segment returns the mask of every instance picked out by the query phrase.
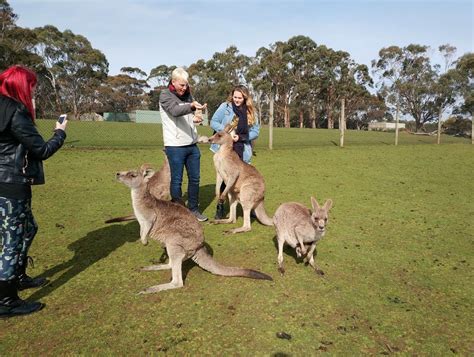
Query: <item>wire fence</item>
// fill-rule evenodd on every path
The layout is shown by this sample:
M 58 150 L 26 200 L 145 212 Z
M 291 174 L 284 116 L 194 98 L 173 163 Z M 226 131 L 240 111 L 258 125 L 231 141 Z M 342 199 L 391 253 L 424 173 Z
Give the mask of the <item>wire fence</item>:
M 66 147 L 89 148 L 134 148 L 163 147 L 162 125 L 155 123 L 118 122 L 106 121 L 79 121 L 69 120 L 67 130 Z M 284 128 L 273 128 L 273 149 L 288 149 L 306 147 L 339 146 L 340 133 L 337 129 Z M 345 134 L 344 147 L 363 145 L 394 145 L 395 139 L 395 133 L 388 132 L 346 130 Z M 436 136 L 413 135 L 405 132 L 400 132 L 398 145 L 435 144 L 437 140 Z M 36 122 L 38 129 L 45 139 L 50 137 L 55 125 L 55 120 L 38 119 Z M 259 138 L 253 143 L 257 150 L 267 149 L 269 145 L 269 132 L 268 127 L 262 126 Z M 441 144 L 454 143 L 471 143 L 470 138 L 458 138 L 443 134 Z M 213 132 L 210 127 L 201 125 L 197 127 L 199 135 L 211 136 Z

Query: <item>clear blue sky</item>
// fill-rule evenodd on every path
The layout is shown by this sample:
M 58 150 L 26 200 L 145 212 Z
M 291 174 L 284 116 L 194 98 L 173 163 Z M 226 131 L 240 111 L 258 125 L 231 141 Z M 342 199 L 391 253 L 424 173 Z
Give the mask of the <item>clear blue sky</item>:
M 285 41 L 296 35 L 307 35 L 318 44 L 323 44 L 334 49 L 348 51 L 356 62 L 369 65 L 376 58 L 380 49 L 392 45 L 404 46 L 414 43 L 430 46 L 435 61 L 437 46 L 448 43 L 458 48 L 458 55 L 473 51 L 473 24 L 474 12 L 472 0 L 447 0 L 441 1 L 417 0 L 413 1 L 401 0 L 334 0 L 330 1 L 308 0 L 233 0 L 186 1 L 172 0 L 11 0 L 9 2 L 15 13 L 19 15 L 18 25 L 31 28 L 52 24 L 61 30 L 69 29 L 88 38 L 94 48 L 101 50 L 106 56 L 110 64 L 110 75 L 118 74 L 122 66 L 138 67 L 148 73 L 154 67 L 162 64 L 188 66 L 200 59 L 209 60 L 215 52 L 221 52 L 231 45 L 235 45 L 242 54 L 253 56 L 259 47 L 266 47 L 277 41 Z

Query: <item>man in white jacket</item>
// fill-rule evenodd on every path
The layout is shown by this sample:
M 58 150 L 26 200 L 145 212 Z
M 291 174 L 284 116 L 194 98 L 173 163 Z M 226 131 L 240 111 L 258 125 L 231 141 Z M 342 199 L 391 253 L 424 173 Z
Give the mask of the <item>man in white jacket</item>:
M 207 105 L 202 105 L 193 99 L 189 87 L 188 80 L 189 74 L 182 68 L 178 67 L 172 72 L 171 79 L 167 89 L 161 91 L 159 100 L 160 108 L 160 112 L 163 128 L 163 136 L 166 154 L 170 165 L 171 177 L 170 189 L 172 201 L 184 204 L 182 197 L 182 182 L 184 167 L 186 167 L 188 178 L 188 207 L 200 222 L 209 219 L 198 210 L 199 202 L 200 164 L 200 151 L 197 145 L 198 136 L 196 126 L 202 122 L 202 118 L 194 115 L 193 112 L 197 109 L 205 109 Z

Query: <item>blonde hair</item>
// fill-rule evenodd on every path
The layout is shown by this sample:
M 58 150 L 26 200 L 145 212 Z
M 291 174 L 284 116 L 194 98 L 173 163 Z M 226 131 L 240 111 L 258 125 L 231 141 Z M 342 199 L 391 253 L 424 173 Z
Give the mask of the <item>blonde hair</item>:
M 177 67 L 177 68 L 173 70 L 171 76 L 171 80 L 178 80 L 180 79 L 185 81 L 188 82 L 189 74 L 181 67 Z
M 229 95 L 227 99 L 228 102 L 231 103 L 233 102 L 233 95 L 235 91 L 237 91 L 243 95 L 244 99 L 244 103 L 246 104 L 247 108 L 247 112 L 248 126 L 252 126 L 256 123 L 255 112 L 253 101 L 249 91 L 246 87 L 242 85 L 238 85 L 233 88 Z M 238 118 L 234 117 L 231 124 L 234 128 L 234 121 L 235 123 L 235 127 L 237 126 Z

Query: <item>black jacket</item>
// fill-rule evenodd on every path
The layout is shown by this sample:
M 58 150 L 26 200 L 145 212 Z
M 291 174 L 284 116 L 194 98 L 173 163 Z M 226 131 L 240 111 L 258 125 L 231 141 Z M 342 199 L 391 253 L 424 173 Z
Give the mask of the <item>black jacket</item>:
M 0 95 L 0 185 L 4 183 L 31 185 L 45 183 L 42 161 L 53 155 L 63 144 L 67 134 L 62 130 L 55 130 L 54 134 L 51 139 L 45 142 L 37 130 L 25 106 L 17 102 L 10 98 Z

